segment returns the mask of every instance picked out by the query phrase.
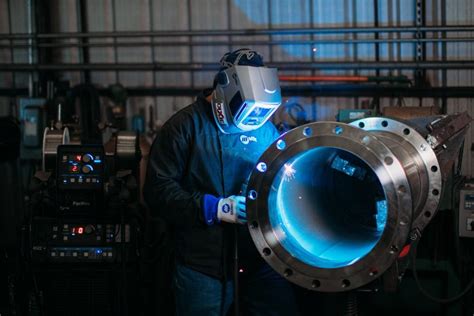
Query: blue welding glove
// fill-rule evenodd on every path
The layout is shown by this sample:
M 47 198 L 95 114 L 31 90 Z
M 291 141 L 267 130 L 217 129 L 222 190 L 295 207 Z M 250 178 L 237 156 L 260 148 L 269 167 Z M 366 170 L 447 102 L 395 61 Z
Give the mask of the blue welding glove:
M 207 225 L 215 224 L 213 223 L 222 221 L 230 223 L 237 223 L 241 224 L 246 223 L 246 215 L 245 196 L 238 196 L 234 195 L 226 198 L 217 198 L 211 195 L 206 194 L 203 198 L 203 203 L 202 207 L 204 219 Z

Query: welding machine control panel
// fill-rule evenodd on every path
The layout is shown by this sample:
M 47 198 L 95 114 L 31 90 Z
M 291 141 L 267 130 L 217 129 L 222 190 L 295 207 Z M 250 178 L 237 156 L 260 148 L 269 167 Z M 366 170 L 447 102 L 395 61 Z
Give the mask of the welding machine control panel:
M 104 165 L 104 149 L 100 146 L 87 146 L 65 145 L 58 147 L 57 166 L 57 179 L 59 188 L 66 189 L 95 189 L 103 187 Z

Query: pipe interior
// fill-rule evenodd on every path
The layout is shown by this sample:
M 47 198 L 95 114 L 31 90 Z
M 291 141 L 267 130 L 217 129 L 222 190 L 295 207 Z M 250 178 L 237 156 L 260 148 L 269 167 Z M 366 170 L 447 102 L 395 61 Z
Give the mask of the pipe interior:
M 318 147 L 300 154 L 287 161 L 274 178 L 268 199 L 270 224 L 281 245 L 293 256 L 310 265 L 321 268 L 339 268 L 353 264 L 369 253 L 375 247 L 383 232 L 387 218 L 387 203 L 382 185 L 373 170 L 362 160 L 350 152 L 330 147 Z

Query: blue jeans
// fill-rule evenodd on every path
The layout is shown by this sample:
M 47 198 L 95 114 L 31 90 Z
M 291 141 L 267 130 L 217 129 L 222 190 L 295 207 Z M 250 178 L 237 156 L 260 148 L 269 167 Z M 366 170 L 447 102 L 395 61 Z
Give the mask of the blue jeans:
M 186 316 L 190 315 L 195 316 L 221 316 L 221 307 L 224 316 L 228 311 L 233 299 L 233 281 L 227 281 L 225 291 L 223 288 L 223 283 L 219 280 L 193 270 L 182 265 L 177 265 L 174 277 L 174 286 L 177 316 Z M 248 275 L 242 274 L 239 280 L 240 308 L 242 315 L 267 315 L 272 316 L 295 315 L 299 314 L 292 287 L 287 281 L 268 266 L 264 265 L 261 269 L 254 273 Z M 225 296 L 223 300 L 223 293 Z
M 182 265 L 177 265 L 173 280 L 174 284 L 176 311 L 177 316 L 193 315 L 198 316 L 220 316 L 222 311 L 224 316 L 229 308 L 233 298 L 233 285 L 232 281 L 227 281 L 226 287 L 224 292 L 223 283 L 219 280 L 193 270 Z M 225 299 L 222 300 L 223 294 L 225 294 Z

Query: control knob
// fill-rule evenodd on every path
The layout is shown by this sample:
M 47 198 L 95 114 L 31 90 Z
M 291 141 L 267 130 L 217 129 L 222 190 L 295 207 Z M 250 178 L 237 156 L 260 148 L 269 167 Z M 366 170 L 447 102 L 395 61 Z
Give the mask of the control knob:
M 93 156 L 90 154 L 85 154 L 82 156 L 82 160 L 84 163 L 88 163 L 92 161 L 93 161 Z
M 90 165 L 86 165 L 82 166 L 82 172 L 86 174 L 87 174 L 93 171 L 93 167 Z

